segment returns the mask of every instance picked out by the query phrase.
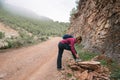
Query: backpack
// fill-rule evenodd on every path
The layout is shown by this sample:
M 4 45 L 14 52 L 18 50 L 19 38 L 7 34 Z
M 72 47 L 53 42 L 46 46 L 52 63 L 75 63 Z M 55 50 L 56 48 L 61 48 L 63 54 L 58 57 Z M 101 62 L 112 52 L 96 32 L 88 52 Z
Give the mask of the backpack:
M 73 36 L 69 34 L 65 34 L 65 36 L 64 34 L 62 38 L 65 39 L 69 38 L 73 38 Z

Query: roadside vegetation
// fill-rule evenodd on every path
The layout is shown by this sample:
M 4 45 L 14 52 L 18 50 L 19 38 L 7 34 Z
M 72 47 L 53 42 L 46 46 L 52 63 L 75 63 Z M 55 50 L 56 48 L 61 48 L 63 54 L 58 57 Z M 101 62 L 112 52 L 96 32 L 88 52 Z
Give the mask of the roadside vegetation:
M 97 61 L 100 61 L 102 65 L 108 67 L 111 73 L 110 78 L 112 80 L 119 80 L 120 78 L 120 66 L 117 62 L 116 64 L 116 61 L 112 60 L 113 61 L 109 63 L 106 59 L 102 58 L 100 58 L 102 59 Z M 84 61 L 90 60 L 96 56 L 97 56 L 101 55 L 97 53 L 91 53 L 93 52 L 86 51 L 81 48 L 84 48 L 80 45 L 78 45 L 77 44 L 76 49 L 81 59 Z
M 66 31 L 69 25 L 69 23 L 59 22 L 56 21 L 55 23 L 53 20 L 44 20 L 32 18 L 25 17 L 18 15 L 13 14 L 8 12 L 9 11 L 4 10 L 1 6 L 0 11 L 0 23 L 2 23 L 8 26 L 9 26 L 17 31 L 18 31 L 19 35 L 20 36 L 16 37 L 12 36 L 8 38 L 9 37 L 4 36 L 5 33 L 4 32 L 0 32 L 0 39 L 3 39 L 6 44 L 7 45 L 2 46 L 1 49 L 11 48 L 24 46 L 33 44 L 39 42 L 47 40 L 49 37 L 58 36 L 62 36 Z
M 5 36 L 6 35 L 2 32 L 0 32 L 0 39 L 4 38 Z

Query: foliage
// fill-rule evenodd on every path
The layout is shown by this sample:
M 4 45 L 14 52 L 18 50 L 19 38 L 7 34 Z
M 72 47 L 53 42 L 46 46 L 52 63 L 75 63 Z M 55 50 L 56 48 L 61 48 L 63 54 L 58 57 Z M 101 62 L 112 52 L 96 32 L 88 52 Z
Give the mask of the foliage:
M 81 45 L 76 45 L 76 47 L 75 47 L 77 52 L 82 60 L 89 60 L 93 58 L 93 57 L 97 55 L 98 54 L 87 51 L 81 49 L 84 47 Z
M 5 37 L 5 33 L 1 32 L 0 33 L 0 39 L 4 38 Z
M 1 12 L 0 17 L 1 22 L 5 23 L 7 25 L 11 26 L 11 27 L 20 31 L 22 30 L 20 29 L 24 29 L 29 32 L 35 35 L 39 35 L 40 36 L 45 35 L 50 36 L 55 35 L 59 36 L 63 34 L 63 32 L 67 29 L 69 24 L 67 23 L 60 22 L 62 23 L 57 22 L 53 22 L 52 20 L 47 21 L 43 20 L 45 21 L 41 20 L 27 18 L 20 16 L 11 14 L 2 10 L 0 10 L 0 14 Z
M 114 61 L 113 62 L 110 66 L 109 64 L 109 66 L 111 73 L 111 80 L 120 80 L 120 65 Z
M 75 12 L 76 14 L 78 10 L 79 0 L 76 0 L 75 3 L 76 3 L 76 7 L 73 8 L 70 13 L 71 16 L 75 14 Z
M 107 61 L 105 60 L 100 60 L 100 63 L 105 66 L 107 66 Z
M 72 74 L 71 73 L 67 73 L 67 77 L 70 77 L 68 78 L 72 77 Z
M 75 14 L 77 11 L 75 8 L 73 8 L 70 13 L 71 16 Z
M 8 42 L 8 45 L 4 47 L 7 48 L 16 48 L 14 47 L 18 48 L 16 47 L 26 46 L 30 44 L 35 43 L 34 38 L 33 40 L 33 36 L 30 36 L 26 34 L 21 34 L 19 37 L 15 38 L 8 38 L 7 37 L 6 42 Z
M 20 46 L 28 44 L 34 43 L 34 41 L 39 42 L 39 41 L 43 41 L 47 39 L 49 38 L 47 37 L 54 36 L 62 36 L 65 32 L 67 29 L 69 25 L 69 23 L 59 22 L 57 21 L 55 22 L 51 20 L 42 20 L 38 19 L 40 20 L 33 18 L 34 19 L 30 18 L 21 16 L 10 13 L 2 8 L 0 6 L 0 22 L 1 22 L 5 24 L 18 31 L 20 35 L 17 39 L 9 39 L 5 40 L 7 41 L 9 45 L 8 46 L 9 48 L 13 47 Z M 34 37 L 37 37 L 37 40 L 34 40 Z M 2 37 L 2 33 L 0 33 L 1 39 Z M 31 36 L 27 34 L 31 34 L 33 36 Z

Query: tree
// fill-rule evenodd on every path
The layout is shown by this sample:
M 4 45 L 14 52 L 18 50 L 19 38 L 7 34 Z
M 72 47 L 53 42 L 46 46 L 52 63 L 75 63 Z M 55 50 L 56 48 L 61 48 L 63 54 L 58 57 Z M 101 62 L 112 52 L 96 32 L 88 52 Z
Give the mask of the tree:
M 75 15 L 73 14 L 77 13 L 78 9 L 79 0 L 76 0 L 75 3 L 76 3 L 76 7 L 73 8 L 70 13 L 70 16 Z

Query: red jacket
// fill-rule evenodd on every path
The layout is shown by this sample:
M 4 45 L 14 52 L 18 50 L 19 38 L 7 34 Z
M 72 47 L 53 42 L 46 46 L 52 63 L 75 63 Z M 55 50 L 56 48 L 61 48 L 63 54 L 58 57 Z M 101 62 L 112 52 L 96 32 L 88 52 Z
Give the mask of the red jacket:
M 72 54 L 75 54 L 73 55 L 77 54 L 77 53 L 74 46 L 76 42 L 76 39 L 74 38 L 66 38 L 68 39 L 64 39 L 61 41 L 60 42 L 64 44 L 69 44 L 69 45 L 71 49 Z

